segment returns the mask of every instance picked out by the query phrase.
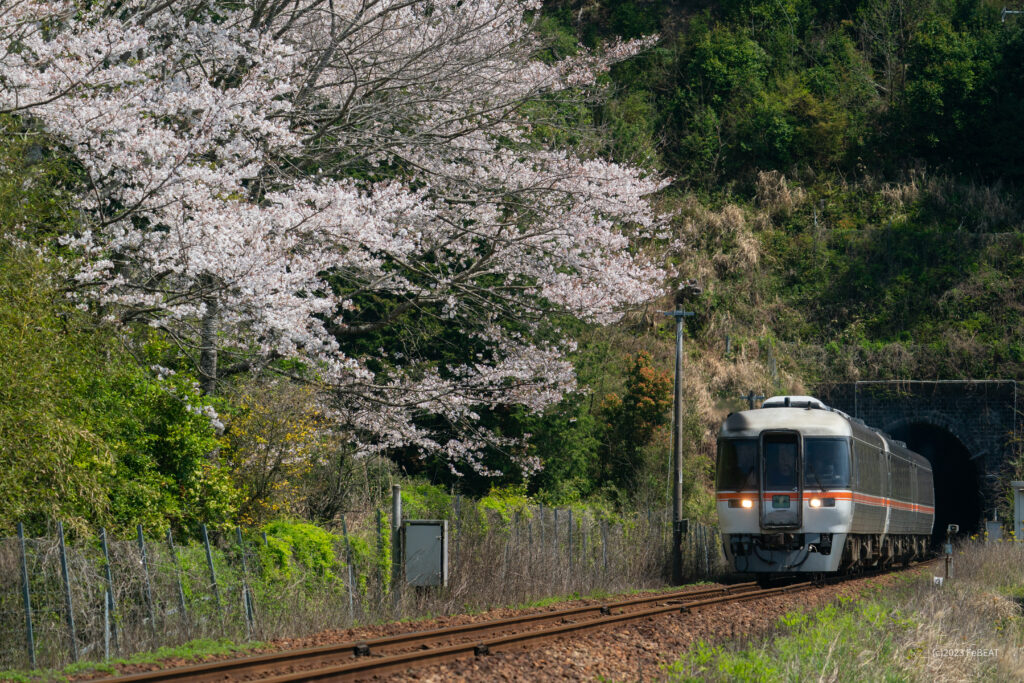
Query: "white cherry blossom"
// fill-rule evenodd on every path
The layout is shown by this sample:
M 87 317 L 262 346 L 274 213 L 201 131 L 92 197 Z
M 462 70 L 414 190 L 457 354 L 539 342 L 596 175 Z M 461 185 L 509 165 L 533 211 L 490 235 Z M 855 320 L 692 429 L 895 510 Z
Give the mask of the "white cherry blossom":
M 273 370 L 278 359 L 299 359 L 332 392 L 334 416 L 364 451 L 411 447 L 443 454 L 453 466 L 492 474 L 481 458 L 487 448 L 515 446 L 480 427 L 480 410 L 514 404 L 539 412 L 576 387 L 564 343 L 535 339 L 553 309 L 605 324 L 659 292 L 665 268 L 645 256 L 636 241 L 657 239 L 665 224 L 648 200 L 667 183 L 637 169 L 536 144 L 520 111 L 524 101 L 591 84 L 609 65 L 649 46 L 654 39 L 621 43 L 551 64 L 542 62 L 529 19 L 541 3 L 531 0 L 301 0 L 216 3 L 211 0 L 94 0 L 8 0 L 0 3 L 0 111 L 38 122 L 73 155 L 86 177 L 80 230 L 60 240 L 81 257 L 70 284 L 74 298 L 122 324 L 142 322 L 165 330 L 194 360 L 208 392 L 227 372 Z M 368 358 L 352 343 L 378 330 L 416 325 L 416 315 L 434 317 L 484 351 L 458 364 L 396 351 Z M 439 433 L 420 426 L 425 415 L 441 418 L 451 428 Z M 373 316 L 361 304 L 372 297 L 390 305 Z M 517 464 L 528 474 L 540 464 L 520 456 Z

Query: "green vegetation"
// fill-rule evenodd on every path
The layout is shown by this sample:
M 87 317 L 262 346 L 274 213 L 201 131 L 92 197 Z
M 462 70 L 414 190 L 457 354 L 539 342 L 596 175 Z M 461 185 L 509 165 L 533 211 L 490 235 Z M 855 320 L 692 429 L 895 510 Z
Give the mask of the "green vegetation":
M 24 683 L 41 680 L 52 681 L 67 681 L 72 678 L 90 674 L 116 674 L 118 665 L 126 665 L 155 663 L 171 659 L 176 660 L 197 661 L 214 656 L 246 653 L 264 646 L 262 642 L 237 643 L 226 639 L 196 639 L 175 647 L 162 647 L 150 652 L 139 653 L 125 658 L 115 658 L 102 662 L 81 662 L 70 665 L 60 670 L 0 671 L 0 680 Z
M 634 163 L 673 179 L 658 207 L 674 216 L 667 253 L 652 244 L 637 245 L 705 286 L 687 305 L 683 417 L 685 516 L 713 520 L 712 472 L 715 428 L 725 413 L 745 406 L 740 395 L 810 391 L 819 382 L 865 379 L 1024 378 L 1024 205 L 1021 201 L 1024 17 L 999 18 L 1000 5 L 978 0 L 851 1 L 737 0 L 693 4 L 653 0 L 548 0 L 536 26 L 550 60 L 604 45 L 615 36 L 661 35 L 657 46 L 603 74 L 604 99 L 543 98 L 522 105 L 534 139 Z M 213 616 L 204 550 L 194 542 L 202 522 L 227 549 L 213 559 L 235 607 L 244 580 L 231 531 L 239 524 L 254 555 L 248 569 L 256 602 L 276 629 L 294 628 L 294 615 L 341 614 L 350 566 L 360 595 L 368 598 L 390 582 L 390 521 L 375 525 L 394 481 L 401 481 L 406 516 L 455 519 L 480 538 L 474 561 L 491 564 L 507 554 L 511 527 L 536 519 L 537 503 L 618 525 L 629 552 L 659 533 L 646 513 L 667 503 L 674 329 L 659 312 L 676 304 L 670 294 L 608 327 L 539 314 L 540 337 L 570 336 L 579 390 L 541 414 L 479 407 L 479 421 L 499 436 L 521 439 L 521 453 L 496 445 L 480 459 L 486 473 L 408 448 L 358 456 L 318 389 L 294 380 L 293 366 L 275 365 L 276 375 L 223 374 L 217 396 L 202 393 L 189 350 L 160 329 L 111 322 L 70 304 L 74 252 L 53 238 L 85 229 L 74 207 L 84 181 L 81 167 L 29 121 L 6 115 L 0 125 L 0 536 L 10 536 L 20 520 L 30 536 L 44 536 L 62 519 L 73 543 L 91 544 L 99 526 L 123 540 L 141 523 L 148 537 L 173 529 L 186 597 L 201 619 Z M 934 595 L 915 583 L 891 601 L 877 596 L 784 621 L 781 637 L 749 649 L 701 645 L 671 670 L 676 676 L 799 678 L 850 669 L 867 679 L 916 675 L 921 630 L 931 624 L 914 603 Z M 378 330 L 346 343 L 345 352 L 362 359 L 412 347 L 425 362 L 456 366 L 487 346 L 427 315 L 422 323 Z M 355 307 L 372 320 L 397 303 L 358 294 Z M 427 413 L 414 418 L 428 433 L 444 434 L 445 425 Z M 540 470 L 526 479 L 509 463 L 533 457 Z M 1008 611 L 993 622 L 1017 639 L 1020 625 Z M 1024 479 L 1024 455 L 1007 468 L 1006 478 Z M 999 585 L 992 594 L 1021 596 L 1024 587 Z M 880 648 L 889 655 L 867 660 L 859 653 Z M 806 648 L 817 655 L 806 664 L 796 654 Z
M 735 650 L 701 641 L 678 662 L 667 668 L 670 680 L 738 680 L 764 682 L 835 677 L 842 671 L 847 680 L 882 681 L 903 680 L 904 674 L 895 659 L 898 640 L 919 626 L 914 620 L 903 616 L 879 598 L 875 600 L 852 600 L 847 598 L 814 613 L 793 612 L 781 618 L 779 623 L 780 635 L 762 645 Z M 849 676 L 850 664 L 855 664 L 856 675 Z
M 0 119 L 0 359 L 0 491 L 0 529 L 12 532 L 15 521 L 23 521 L 32 533 L 58 518 L 74 529 L 103 525 L 120 532 L 141 523 L 148 531 L 162 530 L 169 524 L 192 528 L 200 522 L 216 525 L 234 517 L 237 495 L 229 476 L 212 456 L 221 442 L 200 407 L 209 403 L 193 385 L 194 378 L 181 373 L 157 382 L 140 364 L 159 361 L 168 351 L 167 344 L 156 334 L 136 345 L 147 358 L 133 358 L 121 333 L 97 326 L 65 300 L 66 286 L 57 256 L 40 247 L 60 223 L 74 220 L 65 189 L 76 181 L 71 163 L 58 157 L 37 158 L 40 140 L 9 119 Z
M 669 262 L 705 286 L 688 321 L 684 423 L 688 517 L 710 519 L 714 427 L 724 413 L 742 406 L 740 394 L 808 390 L 820 381 L 860 379 L 1024 378 L 1024 317 L 1018 295 L 1024 288 L 1024 208 L 1017 197 L 1020 178 L 1024 20 L 999 17 L 999 5 L 975 0 L 938 0 L 833 2 L 736 0 L 691 5 L 655 0 L 548 1 L 536 26 L 553 60 L 619 37 L 660 34 L 657 46 L 603 75 L 604 101 L 542 99 L 523 106 L 534 136 L 635 163 L 675 179 L 660 201 L 675 217 Z M 542 414 L 480 409 L 480 420 L 501 436 L 520 437 L 542 469 L 527 481 L 508 466 L 511 454 L 495 446 L 481 462 L 501 476 L 487 476 L 407 448 L 357 459 L 312 390 L 284 380 L 232 377 L 216 398 L 200 394 L 188 354 L 157 330 L 103 326 L 68 303 L 67 250 L 51 239 L 78 224 L 72 201 L 83 175 L 52 141 L 18 118 L 0 119 L 0 490 L 0 529 L 10 533 L 19 519 L 35 534 L 59 517 L 77 532 L 102 525 L 124 533 L 140 523 L 151 533 L 170 526 L 182 537 L 194 535 L 198 524 L 259 528 L 280 519 L 334 523 L 346 512 L 380 507 L 395 477 L 404 477 L 406 510 L 418 516 L 436 517 L 458 493 L 482 498 L 504 518 L 524 508 L 526 498 L 549 505 L 589 505 L 606 513 L 666 503 L 673 330 L 657 312 L 672 306 L 668 297 L 606 329 L 559 318 L 544 323 L 568 332 L 578 346 L 571 356 L 582 389 Z M 361 357 L 408 346 L 441 360 L 472 353 L 456 333 L 430 319 L 421 325 L 367 336 L 347 351 Z M 272 559 L 286 573 L 287 558 Z
M 645 55 L 615 67 L 607 78 L 608 100 L 577 121 L 601 131 L 597 147 L 616 158 L 642 164 L 677 179 L 662 200 L 674 212 L 678 249 L 668 255 L 683 278 L 698 277 L 705 293 L 688 306 L 698 314 L 687 326 L 692 349 L 686 370 L 700 378 L 687 386 L 689 481 L 696 480 L 688 506 L 698 517 L 712 453 L 711 431 L 725 411 L 743 406 L 736 397 L 753 388 L 765 394 L 810 391 L 817 382 L 862 379 L 1022 378 L 1024 324 L 1017 294 L 1024 289 L 1024 208 L 1017 199 L 1023 139 L 1015 132 L 1023 110 L 1019 57 L 1024 47 L 1024 23 L 1012 16 L 1001 22 L 999 5 L 980 1 L 846 2 L 732 0 L 695 6 L 651 0 L 583 2 L 552 0 L 544 30 L 560 46 L 574 38 L 591 47 L 615 35 L 632 37 L 657 30 L 662 41 Z M 646 311 L 643 320 L 629 319 L 611 355 L 642 348 L 651 352 L 657 368 L 670 368 L 669 338 Z M 642 489 L 664 491 L 665 463 L 649 457 L 630 466 Z M 621 396 L 630 366 L 605 356 L 601 368 Z M 607 454 L 614 443 L 614 430 L 605 431 L 597 404 L 587 414 L 598 419 L 587 430 Z M 631 488 L 620 481 L 606 482 L 600 492 L 613 500 Z M 655 431 L 643 449 L 664 454 L 665 435 Z M 582 334 L 581 357 L 591 352 L 592 337 Z M 606 378 L 590 386 L 608 387 Z
M 897 585 L 878 588 L 857 599 L 844 597 L 816 612 L 795 611 L 781 618 L 774 633 L 751 641 L 720 644 L 698 643 L 665 670 L 670 681 L 743 681 L 840 680 L 861 681 L 1016 680 L 1024 660 L 1020 648 L 1024 641 L 1024 611 L 1020 609 L 1019 594 L 1024 587 L 1018 567 L 1024 553 L 1019 544 L 1005 543 L 986 545 L 972 543 L 962 546 L 954 561 L 955 576 L 941 588 L 933 587 L 931 574 L 899 578 Z

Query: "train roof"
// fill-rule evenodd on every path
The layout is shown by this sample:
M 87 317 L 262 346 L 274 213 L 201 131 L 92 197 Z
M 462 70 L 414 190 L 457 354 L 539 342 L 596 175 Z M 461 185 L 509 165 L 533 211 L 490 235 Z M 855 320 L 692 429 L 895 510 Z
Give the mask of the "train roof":
M 723 424 L 720 434 L 724 436 L 743 437 L 757 437 L 763 430 L 782 429 L 797 429 L 805 435 L 820 436 L 851 436 L 853 432 L 851 423 L 843 414 L 836 411 L 799 407 L 767 407 L 730 414 Z
M 879 430 L 866 426 L 863 421 L 826 406 L 816 399 L 808 401 L 792 401 L 789 407 L 773 407 L 779 404 L 773 401 L 774 405 L 730 414 L 721 427 L 720 436 L 738 438 L 757 438 L 763 430 L 796 430 L 806 436 L 830 436 L 845 437 L 854 436 L 861 440 L 878 445 L 885 444 L 890 452 L 909 460 L 930 471 L 932 467 L 928 460 Z M 804 399 L 811 397 L 798 397 Z

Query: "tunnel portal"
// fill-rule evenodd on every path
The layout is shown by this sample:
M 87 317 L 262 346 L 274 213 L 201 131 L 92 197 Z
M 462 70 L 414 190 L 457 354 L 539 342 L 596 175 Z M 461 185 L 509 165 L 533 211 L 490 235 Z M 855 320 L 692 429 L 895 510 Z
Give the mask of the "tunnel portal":
M 895 380 L 821 384 L 816 389 L 816 395 L 826 404 L 863 420 L 867 425 L 882 429 L 932 462 L 936 495 L 936 515 L 933 540 L 938 541 L 944 537 L 947 524 L 958 524 L 962 535 L 981 531 L 984 519 L 993 519 L 997 498 L 1000 494 L 999 477 L 1013 453 L 1013 442 L 1021 436 L 1018 406 L 1018 382 L 1011 380 Z
M 928 459 L 933 469 L 936 514 L 933 530 L 933 544 L 943 543 L 947 524 L 958 524 L 961 534 L 973 534 L 979 531 L 984 513 L 983 494 L 979 475 L 967 447 L 948 431 L 940 427 L 925 423 L 915 422 L 895 427 L 891 432 L 892 438 L 906 442 L 907 447 Z

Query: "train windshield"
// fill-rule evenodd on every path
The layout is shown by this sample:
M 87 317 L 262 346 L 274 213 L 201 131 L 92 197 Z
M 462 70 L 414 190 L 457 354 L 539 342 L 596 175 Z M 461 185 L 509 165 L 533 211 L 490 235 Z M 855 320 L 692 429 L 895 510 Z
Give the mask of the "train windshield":
M 758 443 L 756 439 L 721 439 L 719 443 L 716 481 L 718 490 L 756 490 L 758 478 Z
M 845 488 L 849 486 L 850 476 L 850 453 L 849 440 L 842 438 L 819 438 L 809 437 L 804 439 L 804 486 L 815 488 Z
M 765 436 L 764 441 L 765 485 L 766 489 L 787 490 L 798 490 L 798 476 L 797 472 L 798 458 L 798 438 L 796 434 L 784 433 L 782 434 L 769 434 Z

